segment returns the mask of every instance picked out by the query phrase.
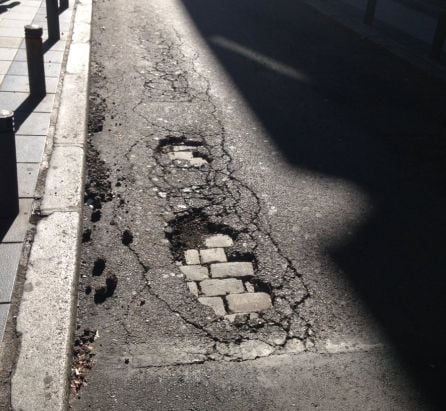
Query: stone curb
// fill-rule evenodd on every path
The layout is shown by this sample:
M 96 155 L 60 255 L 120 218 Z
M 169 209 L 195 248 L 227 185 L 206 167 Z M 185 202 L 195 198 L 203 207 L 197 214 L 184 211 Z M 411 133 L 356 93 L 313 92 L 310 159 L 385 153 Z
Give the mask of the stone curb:
M 26 272 L 26 280 L 17 320 L 17 331 L 21 336 L 21 345 L 14 374 L 11 383 L 11 403 L 14 410 L 62 410 L 68 408 L 72 337 L 76 310 L 78 273 L 82 215 L 88 104 L 88 93 L 92 0 L 77 0 L 72 37 L 62 89 L 57 121 L 55 126 L 54 143 L 45 182 L 45 186 L 41 207 L 42 218 L 38 222 Z

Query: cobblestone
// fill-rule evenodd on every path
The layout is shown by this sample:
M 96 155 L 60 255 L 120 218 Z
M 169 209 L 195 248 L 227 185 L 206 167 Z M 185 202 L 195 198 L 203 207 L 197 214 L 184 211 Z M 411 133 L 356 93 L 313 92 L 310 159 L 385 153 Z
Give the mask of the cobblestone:
M 219 234 L 217 234 L 207 238 L 205 241 L 205 245 L 210 248 L 213 247 L 229 247 L 233 245 L 233 241 L 231 237 L 227 235 Z
M 252 263 L 248 262 L 229 262 L 225 263 L 217 263 L 211 265 L 211 277 L 214 278 L 243 277 L 254 276 L 254 272 Z
M 255 292 L 254 285 L 249 282 L 245 282 L 244 285 L 245 283 L 245 287 L 247 291 L 247 292 L 251 293 Z
M 185 258 L 186 264 L 191 265 L 196 265 L 200 264 L 200 261 L 199 254 L 198 250 L 192 249 L 188 250 L 186 250 L 184 254 L 185 256 Z
M 228 294 L 232 294 L 243 293 L 244 289 L 242 281 L 235 279 L 232 278 L 219 280 L 212 279 L 201 281 L 200 284 L 201 292 L 208 296 L 219 296 Z
M 223 248 L 212 248 L 208 249 L 204 249 L 200 250 L 200 254 L 202 263 L 204 264 L 211 263 L 226 262 L 227 258 Z
M 205 267 L 198 265 L 188 265 L 184 266 L 180 267 L 181 272 L 185 275 L 186 279 L 190 281 L 201 281 L 209 278 L 208 274 L 208 270 L 207 267 Z
M 211 307 L 214 311 L 216 315 L 223 316 L 227 313 L 226 312 L 223 301 L 224 300 L 220 297 L 199 297 L 199 302 L 204 305 Z
M 228 303 L 228 307 L 231 313 L 236 313 L 257 312 L 268 309 L 272 306 L 271 297 L 267 293 L 259 292 L 257 293 L 249 293 L 228 295 L 226 298 Z
M 188 282 L 187 285 L 189 289 L 190 292 L 197 297 L 198 297 L 199 294 L 197 284 L 194 282 Z

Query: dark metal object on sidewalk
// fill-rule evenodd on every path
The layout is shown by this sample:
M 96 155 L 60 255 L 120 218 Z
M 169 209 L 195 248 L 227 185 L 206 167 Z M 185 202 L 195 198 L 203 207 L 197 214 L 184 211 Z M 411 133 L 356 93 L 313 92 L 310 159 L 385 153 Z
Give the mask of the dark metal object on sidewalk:
M 0 185 L 2 192 L 0 196 L 0 218 L 12 218 L 18 215 L 19 211 L 19 205 L 18 184 L 16 158 L 15 134 L 14 129 L 14 118 L 13 113 L 7 110 L 0 110 Z
M 58 0 L 46 0 L 47 19 L 48 31 L 48 37 L 51 42 L 59 41 L 60 37 L 59 14 Z
M 45 72 L 44 65 L 43 50 L 42 35 L 43 31 L 41 27 L 37 25 L 27 25 L 25 28 L 26 50 L 27 57 L 28 71 L 30 94 L 34 97 L 42 97 L 46 95 Z
M 370 25 L 373 23 L 375 16 L 376 8 L 377 4 L 377 0 L 368 0 L 367 2 L 366 11 L 364 17 L 364 23 Z

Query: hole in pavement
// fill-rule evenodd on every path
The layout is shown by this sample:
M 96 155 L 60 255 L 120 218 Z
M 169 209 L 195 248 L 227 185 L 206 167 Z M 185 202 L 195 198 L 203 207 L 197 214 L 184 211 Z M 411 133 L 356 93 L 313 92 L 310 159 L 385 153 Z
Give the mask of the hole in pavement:
M 96 210 L 92 213 L 91 218 L 91 222 L 97 222 L 101 219 L 102 215 L 101 211 L 100 210 Z
M 101 258 L 99 258 L 95 260 L 94 265 L 92 271 L 92 275 L 94 276 L 98 276 L 102 275 L 106 265 L 106 260 Z
M 113 296 L 115 290 L 117 286 L 118 281 L 117 276 L 113 274 L 106 278 L 106 282 L 105 286 L 99 286 L 95 288 L 94 301 L 96 304 L 100 304 L 104 302 L 109 297 Z
M 127 246 L 131 244 L 133 241 L 133 237 L 134 239 L 132 232 L 129 230 L 127 229 L 123 232 L 121 240 L 123 245 Z
M 200 167 L 211 162 L 212 160 L 201 138 L 196 136 L 184 136 L 178 137 L 170 136 L 160 140 L 157 150 L 158 155 L 166 155 L 172 161 L 184 162 L 190 166 Z
M 205 215 L 199 211 L 195 210 L 185 215 L 174 218 L 165 229 L 165 234 L 170 243 L 171 251 L 174 257 L 178 261 L 183 261 L 185 251 L 189 249 L 194 249 L 203 248 L 204 239 L 210 235 L 215 234 L 224 234 L 229 235 L 234 241 L 238 237 L 238 232 L 225 225 L 211 223 Z

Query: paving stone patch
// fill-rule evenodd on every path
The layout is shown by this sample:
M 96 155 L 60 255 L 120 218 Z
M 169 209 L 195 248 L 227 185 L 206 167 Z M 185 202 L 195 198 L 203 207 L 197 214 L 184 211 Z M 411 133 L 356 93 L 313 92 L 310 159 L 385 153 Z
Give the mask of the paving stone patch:
M 200 264 L 200 259 L 198 250 L 194 250 L 192 249 L 190 250 L 186 250 L 185 253 L 185 258 L 186 264 L 191 265 L 195 265 Z
M 226 298 L 230 312 L 235 313 L 260 312 L 267 309 L 272 307 L 271 298 L 269 294 L 261 292 L 256 293 L 232 294 L 227 296 Z
M 211 272 L 211 277 L 214 278 L 245 277 L 250 277 L 254 276 L 254 271 L 252 263 L 248 262 L 228 262 L 224 263 L 215 263 L 210 266 Z
M 189 289 L 190 292 L 197 297 L 198 297 L 199 293 L 197 285 L 195 282 L 188 282 L 187 285 Z
M 214 311 L 216 315 L 223 316 L 227 313 L 226 312 L 224 305 L 223 300 L 221 297 L 201 297 L 198 299 L 201 304 L 211 307 Z
M 187 265 L 185 266 L 181 266 L 180 269 L 181 271 L 185 276 L 188 281 L 201 281 L 209 278 L 208 272 L 208 268 L 200 265 Z
M 223 248 L 212 248 L 208 249 L 204 249 L 200 250 L 200 254 L 201 260 L 203 264 L 214 263 L 219 262 L 223 262 L 227 261 L 227 258 Z
M 219 234 L 217 234 L 206 238 L 205 243 L 206 247 L 211 248 L 219 248 L 230 247 L 233 245 L 233 241 L 231 237 L 227 235 Z
M 245 290 L 242 281 L 235 279 L 231 278 L 229 279 L 216 280 L 212 279 L 206 280 L 200 282 L 200 286 L 201 292 L 207 296 L 221 296 L 229 294 L 234 294 L 243 293 Z

